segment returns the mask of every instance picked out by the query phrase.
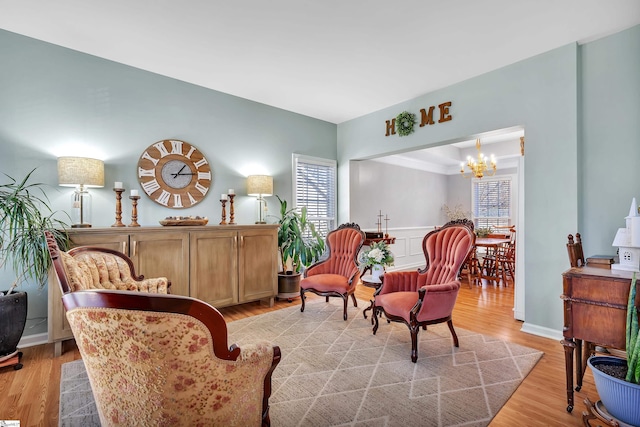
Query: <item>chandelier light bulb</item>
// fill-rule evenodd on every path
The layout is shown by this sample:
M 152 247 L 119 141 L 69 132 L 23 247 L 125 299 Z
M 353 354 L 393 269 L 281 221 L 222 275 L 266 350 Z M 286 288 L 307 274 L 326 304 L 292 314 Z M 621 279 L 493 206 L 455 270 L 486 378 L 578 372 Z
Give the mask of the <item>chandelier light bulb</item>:
M 467 165 L 471 171 L 471 175 L 465 175 L 464 168 L 464 163 L 461 163 L 461 169 L 460 171 L 463 177 L 474 177 L 480 179 L 485 176 L 493 176 L 497 170 L 495 157 L 492 153 L 490 158 L 483 155 L 481 151 L 481 146 L 480 139 L 476 139 L 476 148 L 478 152 L 477 161 L 470 156 L 467 156 Z M 487 172 L 489 168 L 493 170 L 491 172 Z

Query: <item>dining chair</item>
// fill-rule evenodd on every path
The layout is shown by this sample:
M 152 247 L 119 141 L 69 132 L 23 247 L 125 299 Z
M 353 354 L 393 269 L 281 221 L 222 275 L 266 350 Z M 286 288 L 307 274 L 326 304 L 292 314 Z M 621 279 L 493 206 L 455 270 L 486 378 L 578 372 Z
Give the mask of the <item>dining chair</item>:
M 515 239 L 512 235 L 511 241 L 502 247 L 499 251 L 497 255 L 499 259 L 499 263 L 501 271 L 499 272 L 503 282 L 506 287 L 508 278 L 514 282 L 515 280 L 515 272 L 516 250 Z
M 361 274 L 357 258 L 365 240 L 365 234 L 356 223 L 347 223 L 328 233 L 326 239 L 326 245 L 329 255 L 324 259 L 310 266 L 304 273 L 304 277 L 300 283 L 301 312 L 304 312 L 305 306 L 306 292 L 311 292 L 317 295 L 326 297 L 326 302 L 331 297 L 339 297 L 343 299 L 344 308 L 343 319 L 347 321 L 347 303 L 350 296 L 352 298 L 354 306 L 357 307 L 357 302 L 354 293 Z
M 477 248 L 474 246 L 469 254 L 469 255 L 462 267 L 462 271 L 466 271 L 467 273 L 468 285 L 470 289 L 473 287 L 473 283 L 474 284 L 482 286 L 482 276 L 481 265 L 478 256 L 477 252 Z
M 569 257 L 571 267 L 582 267 L 586 265 L 583 251 L 581 237 L 581 233 L 576 233 L 575 237 L 571 234 L 568 235 L 568 241 L 566 245 Z
M 418 355 L 418 332 L 421 327 L 426 329 L 427 325 L 446 322 L 452 335 L 455 347 L 460 346 L 452 321 L 452 313 L 460 287 L 460 269 L 475 245 L 475 237 L 472 221 L 463 219 L 449 222 L 439 229 L 430 232 L 424 237 L 422 245 L 426 260 L 426 268 L 416 271 L 402 271 L 385 273 L 382 277 L 382 285 L 374 300 L 373 317 L 374 321 L 373 334 L 379 329 L 379 317 L 383 313 L 388 321 L 404 323 L 409 329 L 411 337 L 411 361 L 416 363 Z
M 503 259 L 500 255 L 500 248 L 487 248 L 487 253 L 483 257 L 481 268 L 484 277 L 495 278 L 496 285 L 499 285 L 501 276 L 502 278 L 503 268 L 502 261 Z
M 495 256 L 495 276 L 500 277 L 504 285 L 508 286 L 507 280 L 515 281 L 516 242 L 515 228 L 511 227 L 505 237 L 510 238 L 509 242 L 498 247 Z

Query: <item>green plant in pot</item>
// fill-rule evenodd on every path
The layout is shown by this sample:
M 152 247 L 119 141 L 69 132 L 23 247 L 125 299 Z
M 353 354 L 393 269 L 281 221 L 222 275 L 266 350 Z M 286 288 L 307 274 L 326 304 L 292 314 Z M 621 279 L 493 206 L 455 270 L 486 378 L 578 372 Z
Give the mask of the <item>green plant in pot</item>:
M 588 365 L 592 368 L 595 384 L 602 403 L 609 414 L 619 421 L 635 426 L 640 425 L 640 346 L 638 314 L 639 307 L 636 301 L 637 290 L 636 283 L 636 274 L 634 273 L 631 283 L 627 308 L 626 333 L 626 347 L 627 359 L 610 356 L 592 356 L 588 361 Z
M 491 234 L 492 230 L 490 227 L 485 227 L 487 228 L 476 228 L 475 231 L 477 237 L 484 238 Z
M 325 244 L 323 238 L 317 231 L 314 224 L 308 221 L 306 206 L 298 210 L 294 208 L 288 209 L 287 202 L 276 195 L 280 203 L 280 213 L 278 235 L 279 252 L 282 269 L 278 276 L 278 297 L 290 299 L 299 295 L 299 287 L 302 270 L 318 260 L 325 250 Z
M 27 280 L 35 282 L 40 286 L 47 284 L 48 272 L 51 262 L 44 232 L 48 230 L 53 233 L 61 248 L 67 249 L 68 241 L 64 230 L 67 224 L 54 218 L 54 214 L 49 205 L 49 201 L 43 188 L 46 184 L 29 182 L 35 168 L 21 180 L 17 180 L 5 174 L 6 182 L 0 184 L 0 267 L 13 269 L 15 280 L 6 291 L 0 291 L 0 361 L 13 357 L 17 352 L 17 345 L 25 328 L 27 312 L 27 292 L 15 292 L 16 287 Z

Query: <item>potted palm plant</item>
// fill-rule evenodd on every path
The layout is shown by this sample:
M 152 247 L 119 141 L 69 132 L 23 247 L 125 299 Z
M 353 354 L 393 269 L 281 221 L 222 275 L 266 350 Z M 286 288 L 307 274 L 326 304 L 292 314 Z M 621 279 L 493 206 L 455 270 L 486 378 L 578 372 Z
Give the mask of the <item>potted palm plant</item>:
M 11 268 L 15 275 L 15 280 L 6 291 L 0 291 L 0 362 L 14 357 L 26 323 L 27 309 L 27 292 L 15 292 L 16 287 L 27 280 L 31 280 L 43 287 L 47 282 L 48 270 L 51 263 L 44 232 L 51 231 L 62 248 L 67 248 L 67 239 L 64 230 L 67 224 L 54 218 L 54 214 L 49 205 L 49 201 L 43 189 L 44 184 L 29 182 L 35 168 L 19 181 L 5 174 L 8 182 L 0 184 L 0 267 Z
M 619 421 L 635 426 L 640 426 L 640 347 L 638 313 L 639 308 L 636 302 L 636 277 L 635 272 L 631 284 L 627 308 L 626 337 L 626 347 L 627 359 L 611 356 L 594 356 L 588 359 L 588 364 L 592 369 L 595 384 L 601 401 L 608 413 Z
M 278 241 L 281 269 L 278 275 L 278 298 L 285 298 L 289 300 L 299 295 L 299 287 L 302 270 L 318 260 L 325 250 L 325 244 L 323 238 L 317 231 L 314 224 L 308 221 L 306 206 L 298 210 L 294 208 L 288 209 L 287 202 L 276 195 L 280 203 L 280 213 L 278 235 Z

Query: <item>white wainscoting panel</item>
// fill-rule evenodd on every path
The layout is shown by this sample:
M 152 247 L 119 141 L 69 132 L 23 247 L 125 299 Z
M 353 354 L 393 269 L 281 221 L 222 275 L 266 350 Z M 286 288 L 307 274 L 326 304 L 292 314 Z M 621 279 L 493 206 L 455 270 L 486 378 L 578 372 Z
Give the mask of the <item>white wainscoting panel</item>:
M 386 232 L 392 237 L 396 238 L 395 243 L 389 246 L 393 253 L 395 261 L 394 265 L 386 268 L 387 271 L 393 271 L 411 269 L 416 269 L 425 266 L 425 259 L 422 250 L 422 242 L 425 235 L 429 232 L 435 229 L 435 226 L 428 226 L 424 227 L 413 227 L 389 228 Z M 374 232 L 378 230 L 366 229 L 365 231 Z M 369 249 L 365 246 L 363 250 Z

